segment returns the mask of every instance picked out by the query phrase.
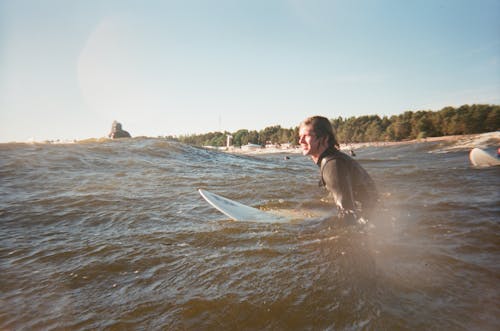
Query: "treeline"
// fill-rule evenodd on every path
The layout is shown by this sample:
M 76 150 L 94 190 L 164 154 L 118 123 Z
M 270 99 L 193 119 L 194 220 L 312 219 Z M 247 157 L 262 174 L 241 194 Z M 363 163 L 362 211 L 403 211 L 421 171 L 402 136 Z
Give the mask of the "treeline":
M 264 145 L 267 143 L 280 144 L 289 143 L 293 145 L 296 145 L 298 141 L 298 127 L 288 129 L 282 128 L 279 125 L 275 126 L 267 127 L 261 131 L 241 129 L 233 133 L 227 131 L 223 132 L 212 132 L 204 134 L 181 136 L 175 139 L 188 144 L 199 146 L 214 146 L 218 147 L 222 146 L 226 146 L 228 136 L 232 136 L 232 145 L 239 146 L 250 144 Z
M 494 131 L 500 129 L 500 105 L 464 105 L 458 108 L 446 107 L 439 111 L 407 111 L 402 114 L 389 117 L 373 115 L 345 118 L 340 117 L 330 120 L 340 143 L 370 142 L 381 141 L 398 141 L 452 135 L 474 134 Z M 265 145 L 266 143 L 281 144 L 289 143 L 293 145 L 298 144 L 298 127 L 285 129 L 277 125 L 268 127 L 259 131 L 242 129 L 233 133 L 227 132 L 212 132 L 204 134 L 181 136 L 176 139 L 187 144 L 201 146 L 225 146 L 228 134 L 232 136 L 232 145 L 239 146 L 253 144 Z

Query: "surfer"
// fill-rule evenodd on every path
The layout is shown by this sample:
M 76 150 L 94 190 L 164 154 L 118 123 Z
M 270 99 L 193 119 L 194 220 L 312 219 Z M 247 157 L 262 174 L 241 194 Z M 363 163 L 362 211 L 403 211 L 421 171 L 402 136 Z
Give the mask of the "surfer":
M 114 121 L 112 124 L 111 132 L 110 132 L 108 136 L 113 139 L 120 138 L 130 138 L 131 136 L 128 132 L 122 129 L 122 126 L 120 122 Z
M 306 119 L 299 125 L 299 143 L 302 149 L 302 154 L 310 156 L 313 161 L 320 167 L 320 172 L 321 176 L 320 185 L 326 187 L 333 198 L 337 207 L 340 218 L 348 223 L 354 223 L 361 217 L 368 217 L 375 206 L 378 194 L 374 182 L 367 172 L 361 166 L 358 162 L 348 155 L 340 151 L 340 147 L 335 136 L 331 123 L 327 118 L 319 116 L 314 116 Z

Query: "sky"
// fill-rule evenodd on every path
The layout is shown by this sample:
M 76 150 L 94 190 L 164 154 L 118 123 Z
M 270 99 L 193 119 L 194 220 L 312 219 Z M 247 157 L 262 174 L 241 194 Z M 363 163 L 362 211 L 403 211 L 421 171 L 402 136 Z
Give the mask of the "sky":
M 331 118 L 368 115 L 391 116 L 407 111 L 430 110 L 437 111 L 447 106 L 457 107 L 466 104 L 500 104 L 500 0 L 221 0 L 141 0 L 0 0 L 0 142 L 86 139 L 106 137 L 115 119 L 134 136 L 155 136 L 197 134 L 215 131 L 260 130 L 270 126 L 295 127 L 307 116 L 322 115 Z

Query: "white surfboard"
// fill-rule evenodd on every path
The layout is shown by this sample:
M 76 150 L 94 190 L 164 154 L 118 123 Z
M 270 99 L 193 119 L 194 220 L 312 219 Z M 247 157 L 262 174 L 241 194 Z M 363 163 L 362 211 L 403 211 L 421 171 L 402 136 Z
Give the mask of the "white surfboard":
M 291 221 L 291 219 L 260 210 L 229 199 L 208 191 L 202 189 L 198 189 L 200 194 L 208 203 L 227 216 L 236 221 L 258 222 L 265 223 L 286 223 Z
M 470 153 L 469 156 L 471 162 L 474 166 L 483 167 L 495 166 L 500 165 L 500 159 L 491 155 L 485 151 L 481 149 L 477 148 L 473 148 Z

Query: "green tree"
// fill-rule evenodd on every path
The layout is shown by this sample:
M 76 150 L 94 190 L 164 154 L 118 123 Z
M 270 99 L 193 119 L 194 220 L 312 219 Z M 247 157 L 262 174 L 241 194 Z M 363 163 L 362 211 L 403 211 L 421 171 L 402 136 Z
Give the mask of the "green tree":
M 248 143 L 255 144 L 259 144 L 259 133 L 255 130 L 251 130 L 253 131 L 249 131 L 248 136 Z
M 240 146 L 248 144 L 248 139 L 249 131 L 245 129 L 241 129 L 239 130 L 233 134 L 233 145 L 238 146 Z
M 500 106 L 496 106 L 489 110 L 484 123 L 484 129 L 486 132 L 490 132 L 498 130 L 500 130 Z
M 381 141 L 382 131 L 381 121 L 372 121 L 368 126 L 365 133 L 365 139 L 370 142 Z

